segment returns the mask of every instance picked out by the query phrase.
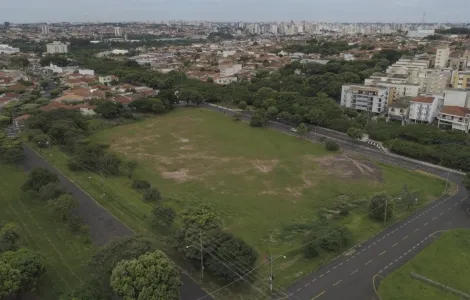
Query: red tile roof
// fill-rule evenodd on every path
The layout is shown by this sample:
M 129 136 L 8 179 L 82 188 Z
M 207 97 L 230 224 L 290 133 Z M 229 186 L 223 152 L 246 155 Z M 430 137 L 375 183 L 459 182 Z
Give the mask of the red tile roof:
M 470 109 L 458 106 L 443 106 L 443 107 L 440 112 L 442 114 L 446 114 L 455 116 L 464 117 L 468 114 L 470 114 Z
M 417 96 L 417 97 L 412 98 L 411 101 L 414 102 L 429 103 L 433 103 L 434 101 L 434 97 Z
M 114 96 L 114 101 L 117 102 L 119 102 L 123 104 L 127 104 L 133 101 L 131 98 L 124 96 L 116 96 L 115 98 Z

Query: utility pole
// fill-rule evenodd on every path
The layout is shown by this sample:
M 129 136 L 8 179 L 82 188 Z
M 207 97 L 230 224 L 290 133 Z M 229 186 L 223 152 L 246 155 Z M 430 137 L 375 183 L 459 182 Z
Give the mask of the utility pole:
M 385 201 L 385 205 L 384 218 L 384 227 L 386 226 L 387 210 L 388 204 L 388 200 L 386 197 Z
M 200 240 L 200 252 L 201 268 L 201 281 L 203 281 L 204 268 L 203 253 L 203 249 L 202 236 L 202 232 L 200 229 L 200 236 L 199 234 Z
M 444 194 L 446 194 L 447 190 L 448 183 L 449 179 L 450 172 L 447 172 L 446 180 L 445 185 Z
M 273 264 L 272 255 L 270 255 L 270 290 L 272 294 L 273 288 L 273 271 L 272 266 Z

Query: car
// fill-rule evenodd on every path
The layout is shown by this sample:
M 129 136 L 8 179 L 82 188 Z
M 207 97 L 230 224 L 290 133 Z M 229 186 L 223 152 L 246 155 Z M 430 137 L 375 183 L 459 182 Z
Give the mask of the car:
M 291 128 L 290 131 L 296 133 L 297 133 L 297 129 L 295 128 Z

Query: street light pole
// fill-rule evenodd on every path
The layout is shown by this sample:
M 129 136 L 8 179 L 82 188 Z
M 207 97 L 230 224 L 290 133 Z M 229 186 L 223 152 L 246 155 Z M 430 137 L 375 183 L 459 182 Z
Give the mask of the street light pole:
M 203 281 L 204 269 L 203 251 L 202 235 L 202 231 L 200 231 L 199 234 L 199 238 L 200 246 L 199 248 L 193 245 L 189 245 L 185 247 L 187 249 L 191 247 L 192 247 L 200 251 L 200 255 L 201 269 L 201 281 Z
M 272 294 L 273 288 L 273 263 L 276 259 L 281 257 L 285 259 L 287 257 L 283 255 L 280 255 L 273 259 L 273 257 L 271 254 L 269 259 L 270 261 L 270 290 Z
M 447 190 L 448 183 L 449 179 L 450 172 L 447 172 L 446 180 L 445 185 L 444 194 L 446 194 Z

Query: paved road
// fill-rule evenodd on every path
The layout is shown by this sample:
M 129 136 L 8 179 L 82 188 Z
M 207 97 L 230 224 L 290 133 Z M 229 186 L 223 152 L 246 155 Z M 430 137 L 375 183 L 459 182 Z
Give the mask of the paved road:
M 133 231 L 122 223 L 96 202 L 86 193 L 66 177 L 61 174 L 58 170 L 46 161 L 30 148 L 25 146 L 26 161 L 24 167 L 26 171 L 36 167 L 40 167 L 45 168 L 58 175 L 61 184 L 67 192 L 72 193 L 79 202 L 79 206 L 76 211 L 83 219 L 86 224 L 89 225 L 92 242 L 98 246 L 103 245 L 118 237 L 130 236 L 135 235 Z M 193 300 L 203 297 L 207 295 L 195 281 L 185 274 L 181 274 L 183 285 L 181 289 L 181 300 Z M 210 296 L 204 299 L 212 299 Z
M 324 300 L 353 299 L 377 299 L 374 289 L 372 280 L 376 274 L 384 276 L 399 267 L 433 241 L 440 231 L 452 228 L 470 228 L 470 216 L 466 211 L 470 206 L 467 193 L 462 185 L 462 176 L 456 172 L 450 172 L 444 168 L 387 153 L 369 146 L 352 143 L 348 137 L 342 134 L 318 128 L 316 132 L 309 132 L 306 138 L 317 142 L 321 136 L 336 140 L 346 152 L 358 152 L 377 161 L 383 162 L 409 169 L 419 169 L 446 178 L 457 184 L 456 188 L 448 191 L 447 195 L 435 201 L 406 219 L 389 227 L 373 238 L 355 247 L 332 262 L 299 280 L 286 290 L 289 297 L 285 296 L 281 299 L 311 300 L 316 299 Z M 270 127 L 285 133 L 291 134 L 289 125 L 271 122 Z M 232 116 L 232 111 L 204 104 L 204 107 L 216 111 L 221 111 Z M 250 116 L 244 115 L 243 119 L 248 120 Z

